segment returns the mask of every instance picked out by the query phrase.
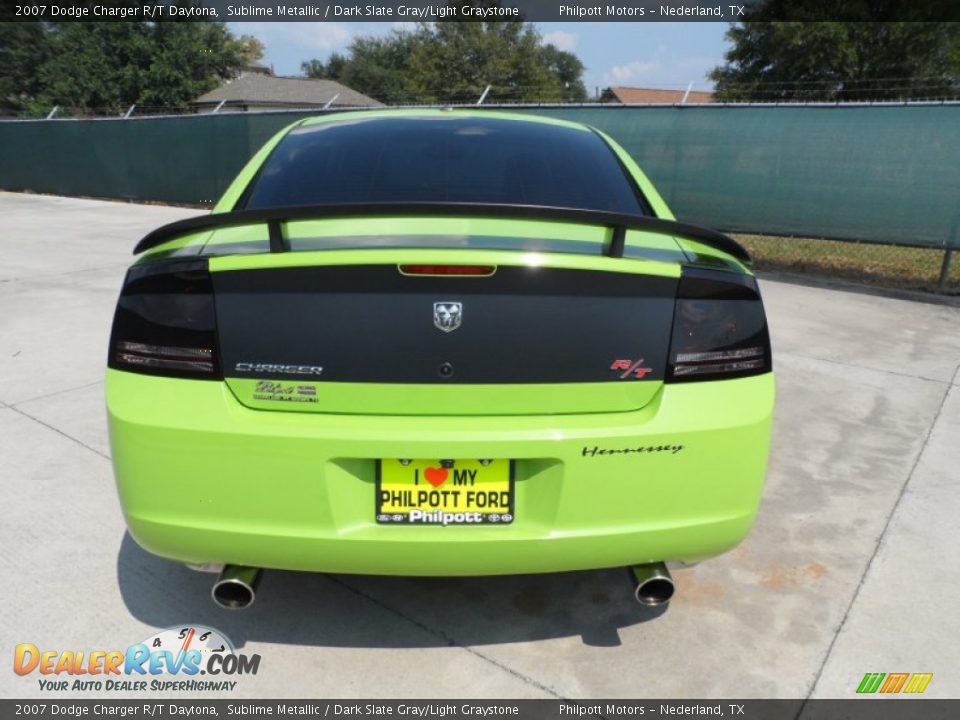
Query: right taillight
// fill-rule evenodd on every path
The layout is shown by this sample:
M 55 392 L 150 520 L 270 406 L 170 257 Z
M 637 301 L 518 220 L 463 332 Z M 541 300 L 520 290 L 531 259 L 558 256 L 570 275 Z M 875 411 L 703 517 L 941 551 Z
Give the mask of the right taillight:
M 751 276 L 697 268 L 685 268 L 679 283 L 668 366 L 665 381 L 673 383 L 737 378 L 765 373 L 772 369 L 769 335 L 763 306 L 755 279 Z
M 128 271 L 115 314 L 108 359 L 109 368 L 145 374 L 202 379 L 222 379 L 216 346 L 216 325 L 212 285 L 206 260 L 172 260 L 134 266 Z

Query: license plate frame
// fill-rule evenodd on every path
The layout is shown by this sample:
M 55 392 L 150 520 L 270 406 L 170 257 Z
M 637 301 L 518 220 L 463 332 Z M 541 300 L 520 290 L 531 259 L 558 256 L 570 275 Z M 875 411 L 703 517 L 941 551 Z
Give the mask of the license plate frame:
M 376 459 L 376 476 L 374 506 L 374 517 L 378 525 L 429 526 L 509 526 L 515 521 L 515 461 L 508 459 L 491 459 L 490 464 L 497 463 L 498 467 L 506 466 L 506 479 L 501 478 L 480 484 L 496 485 L 499 489 L 486 490 L 487 493 L 496 492 L 500 501 L 504 492 L 508 493 L 506 512 L 478 506 L 470 509 L 468 496 L 464 496 L 463 509 L 458 505 L 451 507 L 422 506 L 422 502 L 415 502 L 406 511 L 384 510 L 383 496 L 384 486 L 384 463 L 398 463 L 403 466 L 402 460 L 390 458 Z M 469 487 L 455 484 L 447 487 L 447 480 L 435 487 L 424 479 L 416 483 L 412 482 L 398 483 L 394 480 L 388 484 L 393 487 L 403 487 L 413 492 L 442 493 L 446 490 L 445 502 L 449 501 L 449 492 L 469 492 L 476 486 L 472 481 Z M 409 460 L 410 470 L 420 470 L 426 462 L 435 470 L 442 466 L 443 460 L 418 458 Z M 458 463 L 470 464 L 462 470 L 475 469 L 479 471 L 484 467 L 479 460 L 458 458 L 451 460 L 455 471 Z M 410 517 L 415 510 L 425 514 Z M 413 496 L 411 500 L 420 501 L 419 496 Z M 501 488 L 505 482 L 506 490 Z

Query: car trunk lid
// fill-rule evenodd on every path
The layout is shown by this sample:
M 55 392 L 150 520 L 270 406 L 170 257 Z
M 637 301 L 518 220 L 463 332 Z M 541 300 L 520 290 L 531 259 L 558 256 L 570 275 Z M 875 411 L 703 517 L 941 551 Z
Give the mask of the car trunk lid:
M 260 260 L 252 256 L 212 259 L 220 351 L 227 383 L 240 402 L 251 408 L 280 411 L 409 415 L 498 415 L 607 412 L 637 410 L 652 400 L 662 384 L 669 343 L 678 270 L 667 263 L 502 252 L 405 250 L 378 252 L 376 262 L 362 250 L 289 253 Z M 468 266 L 490 271 L 460 275 L 437 269 Z

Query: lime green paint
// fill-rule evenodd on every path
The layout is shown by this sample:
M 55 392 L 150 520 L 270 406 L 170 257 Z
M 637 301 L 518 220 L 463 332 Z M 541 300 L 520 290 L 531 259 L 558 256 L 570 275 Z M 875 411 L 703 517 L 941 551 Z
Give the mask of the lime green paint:
M 296 240 L 305 238 L 370 236 L 429 235 L 463 236 L 478 235 L 540 239 L 544 238 L 598 242 L 609 242 L 610 232 L 607 228 L 563 222 L 516 220 L 491 218 L 411 217 L 378 216 L 374 217 L 339 218 L 291 221 L 283 224 L 285 236 L 293 243 L 292 250 L 296 250 Z M 249 241 L 261 241 L 267 238 L 266 224 L 217 229 L 211 233 L 208 245 Z M 642 239 L 656 247 L 678 247 L 667 237 L 645 232 Z
M 567 222 L 537 221 L 489 218 L 423 217 L 384 217 L 350 218 L 291 222 L 286 224 L 291 240 L 306 237 L 314 237 L 378 235 L 483 235 L 530 238 L 534 239 L 547 238 L 602 242 L 609 239 L 609 231 L 603 227 L 579 225 Z
M 454 416 L 495 414 L 506 415 L 543 414 L 547 415 L 580 412 L 629 411 L 642 407 L 652 400 L 663 384 L 659 381 L 606 382 L 592 383 L 487 385 L 466 385 L 444 386 L 412 384 L 375 384 L 365 383 L 277 381 L 281 385 L 311 386 L 316 389 L 316 402 L 296 402 L 281 400 L 257 400 L 254 396 L 259 380 L 231 377 L 225 380 L 238 400 L 248 407 L 264 410 L 315 413 L 366 414 L 385 414 L 385 407 L 394 415 L 431 415 Z
M 535 266 L 655 275 L 665 277 L 680 277 L 681 267 L 675 264 L 651 260 L 569 254 L 465 249 L 382 249 L 360 250 L 329 250 L 218 256 L 209 258 L 209 267 L 212 272 L 269 268 L 327 265 L 408 264 L 456 264 L 460 263 L 517 266 Z
M 221 562 L 309 571 L 423 575 L 499 574 L 611 567 L 658 560 L 696 561 L 731 549 L 747 534 L 758 508 L 768 450 L 774 390 L 772 375 L 726 381 L 665 385 L 652 402 L 636 412 L 550 416 L 404 417 L 266 412 L 245 408 L 224 383 L 151 377 L 110 370 L 106 382 L 110 436 L 121 503 L 132 535 L 150 552 L 182 562 Z M 379 527 L 374 520 L 374 460 L 401 457 L 509 458 L 516 461 L 516 519 L 509 527 Z M 584 456 L 593 448 L 666 447 L 662 452 Z
M 438 109 L 434 108 L 400 108 L 402 109 L 365 110 L 316 116 L 303 120 L 302 125 L 309 126 L 361 119 L 380 118 L 432 118 L 463 117 L 490 118 L 538 123 L 567 128 L 587 132 L 591 130 L 581 123 L 550 117 L 501 111 L 483 110 L 474 110 L 467 108 Z
M 224 382 L 175 379 L 108 370 L 106 388 L 111 447 L 120 500 L 132 536 L 149 551 L 172 560 L 195 563 L 217 562 L 308 571 L 420 575 L 506 574 L 610 567 L 662 560 L 696 561 L 731 549 L 747 534 L 758 510 L 769 446 L 774 393 L 773 374 L 735 380 L 670 384 L 655 382 L 483 386 L 391 385 L 312 382 L 319 402 L 273 406 L 276 401 L 252 399 L 254 380 L 231 378 Z M 599 245 L 610 241 L 610 230 L 566 222 L 470 218 L 403 217 L 311 220 L 285 223 L 295 252 L 213 256 L 209 261 L 211 271 L 341 264 L 462 263 L 542 266 L 678 277 L 686 257 L 746 272 L 747 268 L 711 247 L 654 233 L 629 231 L 626 246 L 655 251 L 658 259 L 610 258 L 597 255 L 470 249 L 390 249 L 296 250 L 297 239 L 375 235 L 471 235 L 566 240 Z M 385 526 L 375 524 L 375 463 L 378 458 L 507 458 L 515 463 L 515 521 L 509 526 L 459 527 Z M 266 227 L 262 225 L 207 231 L 169 242 L 154 252 L 185 247 L 266 240 Z M 294 124 L 275 136 L 249 161 L 213 210 L 228 212 L 275 145 Z M 674 217 L 645 175 L 616 143 L 604 136 L 641 188 L 659 217 Z M 338 114 L 302 121 L 307 125 L 383 116 L 430 117 L 446 111 L 414 110 Z M 485 112 L 481 115 L 558 124 L 587 131 L 584 126 L 555 119 Z M 375 414 L 385 406 L 408 409 L 405 415 Z M 644 450 L 606 454 L 601 450 Z
M 702 264 L 713 265 L 751 275 L 753 274 L 751 268 L 729 254 L 700 242 L 679 237 L 675 239 L 678 244 L 692 261 Z
M 300 120 L 285 127 L 268 140 L 258 152 L 254 154 L 226 190 L 212 210 L 213 213 L 228 212 L 233 209 L 237 201 L 260 167 L 276 146 L 290 130 L 305 122 Z
M 140 257 L 140 262 L 148 260 L 153 256 L 171 251 L 180 249 L 191 246 L 197 246 L 198 250 L 208 242 L 215 233 L 212 231 L 202 231 L 168 241 L 149 250 Z
M 393 236 L 411 235 L 480 236 L 579 241 L 604 244 L 611 242 L 612 229 L 605 227 L 563 221 L 521 220 L 516 219 L 429 217 L 368 217 L 297 221 L 284 224 L 285 234 L 292 242 L 292 249 L 296 251 L 296 240 L 301 238 L 378 235 Z M 653 232 L 632 230 L 628 232 L 626 242 L 630 246 L 670 251 L 676 251 L 679 245 L 671 236 Z M 262 239 L 265 234 L 263 230 L 256 234 L 256 239 Z M 237 241 L 238 236 L 229 241 Z
M 656 217 L 672 220 L 676 218 L 665 201 L 653 184 L 629 154 L 610 136 L 598 130 L 594 129 L 610 146 L 621 162 L 631 175 L 650 205 Z

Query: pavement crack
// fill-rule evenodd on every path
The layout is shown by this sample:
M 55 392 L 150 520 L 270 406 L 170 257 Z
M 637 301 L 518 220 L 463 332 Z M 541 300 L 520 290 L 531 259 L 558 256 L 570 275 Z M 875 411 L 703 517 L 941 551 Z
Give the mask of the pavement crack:
M 9 409 L 49 429 L 107 460 L 112 460 L 110 456 L 104 453 L 52 425 L 24 411 L 18 407 L 12 406 L 8 406 Z
M 773 356 L 781 355 L 815 361 L 828 363 L 859 370 L 871 371 L 894 376 L 920 380 L 948 386 L 956 383 L 956 372 L 951 380 L 945 380 L 886 369 L 873 367 L 845 361 L 820 357 L 788 351 L 775 351 Z
M 538 681 L 511 668 L 471 647 L 461 644 L 454 638 L 441 630 L 433 628 L 420 621 L 385 603 L 374 596 L 359 589 L 331 575 L 325 575 L 328 579 L 354 594 L 368 601 L 444 642 L 446 646 L 459 648 L 476 657 L 494 666 L 526 684 L 535 687 L 555 698 L 562 700 L 568 699 Z
M 42 281 L 67 276 L 91 272 L 99 272 L 104 270 L 117 269 L 121 269 L 125 270 L 129 267 L 129 263 L 110 263 L 112 264 L 66 270 L 61 272 L 42 272 L 35 274 L 2 278 L 0 282 L 7 283 L 15 283 L 30 282 L 36 280 Z
M 931 437 L 939 421 L 949 395 L 956 383 L 960 369 L 960 364 L 955 369 L 950 381 L 946 383 L 946 387 L 936 412 L 924 436 L 923 441 L 908 474 L 886 519 L 884 525 L 851 599 L 828 647 L 809 691 L 793 720 L 799 720 L 820 680 L 838 639 L 862 590 L 894 517 L 921 461 L 924 456 Z
M 102 384 L 104 382 L 102 379 L 78 386 L 48 393 L 11 403 L 8 406 L 12 408 L 31 403 L 40 400 L 49 398 Z M 0 405 L 5 404 L 0 401 Z

